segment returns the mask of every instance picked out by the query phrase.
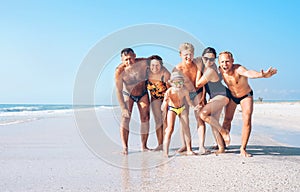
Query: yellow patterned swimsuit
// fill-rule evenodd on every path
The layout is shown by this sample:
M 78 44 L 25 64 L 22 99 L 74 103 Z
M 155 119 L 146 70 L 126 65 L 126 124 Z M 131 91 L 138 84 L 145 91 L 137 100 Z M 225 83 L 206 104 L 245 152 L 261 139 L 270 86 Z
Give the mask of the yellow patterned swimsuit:
M 147 81 L 147 88 L 150 92 L 150 94 L 153 100 L 154 99 L 163 99 L 164 97 L 164 95 L 167 89 L 167 85 L 166 82 L 163 81 L 164 76 L 163 75 L 160 81 L 158 81 L 152 82 L 148 80 Z

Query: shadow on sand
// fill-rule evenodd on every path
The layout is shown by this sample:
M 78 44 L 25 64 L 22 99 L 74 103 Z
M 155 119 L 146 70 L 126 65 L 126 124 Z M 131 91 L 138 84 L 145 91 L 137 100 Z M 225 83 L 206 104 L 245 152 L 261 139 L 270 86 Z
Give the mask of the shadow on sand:
M 251 154 L 255 156 L 261 155 L 280 156 L 300 156 L 300 147 L 296 147 L 278 146 L 272 146 L 254 145 L 248 145 L 247 147 L 247 151 Z M 234 153 L 238 154 L 240 153 L 239 148 L 240 150 L 240 146 L 238 145 L 232 145 L 234 146 L 229 146 L 227 150 L 226 149 L 226 153 Z

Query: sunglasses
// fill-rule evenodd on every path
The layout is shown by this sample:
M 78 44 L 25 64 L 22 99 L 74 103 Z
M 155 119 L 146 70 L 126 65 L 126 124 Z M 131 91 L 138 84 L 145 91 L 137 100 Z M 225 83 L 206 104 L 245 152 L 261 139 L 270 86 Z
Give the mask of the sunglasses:
M 216 58 L 212 58 L 204 57 L 203 58 L 205 61 L 210 60 L 208 61 L 213 62 L 217 59 Z
M 183 85 L 185 83 L 182 81 L 176 81 L 171 83 L 173 83 L 173 84 L 177 86 L 178 85 Z

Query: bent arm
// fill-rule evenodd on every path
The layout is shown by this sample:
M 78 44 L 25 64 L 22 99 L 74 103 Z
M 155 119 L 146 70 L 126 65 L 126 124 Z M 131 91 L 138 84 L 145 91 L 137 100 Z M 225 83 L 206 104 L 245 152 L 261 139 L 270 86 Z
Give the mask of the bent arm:
M 210 81 L 212 79 L 210 78 L 212 75 L 212 71 L 211 69 L 207 69 L 204 73 L 205 74 L 201 75 L 201 71 L 198 70 L 196 79 L 196 83 L 195 87 L 198 88 L 202 87 Z
M 162 101 L 161 107 L 161 111 L 164 111 L 166 109 L 169 97 L 168 91 L 167 91 L 164 96 L 163 103 Z

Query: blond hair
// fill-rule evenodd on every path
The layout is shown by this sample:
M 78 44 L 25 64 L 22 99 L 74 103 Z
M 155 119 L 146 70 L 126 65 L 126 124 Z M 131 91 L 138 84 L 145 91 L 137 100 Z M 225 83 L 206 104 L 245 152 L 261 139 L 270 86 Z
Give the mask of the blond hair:
M 218 57 L 220 57 L 220 55 L 225 54 L 229 55 L 230 58 L 233 59 L 233 54 L 231 52 L 227 51 L 224 51 L 220 52 Z
M 185 50 L 188 50 L 194 53 L 194 46 L 190 43 L 182 43 L 179 47 L 179 53 L 180 53 Z

